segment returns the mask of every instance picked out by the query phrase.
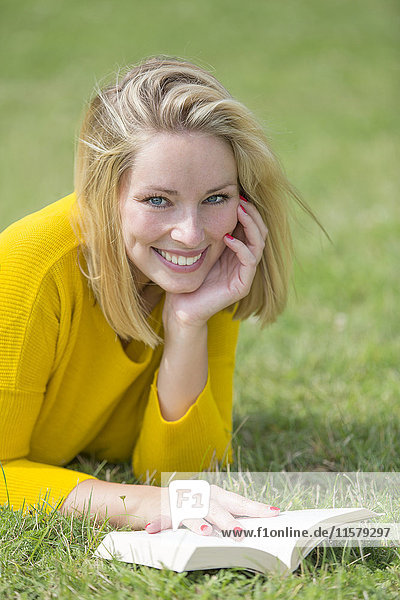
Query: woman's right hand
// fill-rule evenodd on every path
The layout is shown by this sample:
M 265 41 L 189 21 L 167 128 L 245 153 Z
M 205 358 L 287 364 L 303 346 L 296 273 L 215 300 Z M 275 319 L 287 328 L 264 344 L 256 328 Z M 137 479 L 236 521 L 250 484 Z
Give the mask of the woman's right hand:
M 98 480 L 86 480 L 74 488 L 62 505 L 61 512 L 68 513 L 77 511 L 84 513 L 90 505 L 90 515 L 96 515 L 104 520 L 106 517 L 113 526 L 129 526 L 133 529 L 145 529 L 149 533 L 155 533 L 172 527 L 170 512 L 168 488 L 144 485 L 117 484 Z M 279 509 L 259 502 L 248 499 L 238 494 L 223 489 L 215 485 L 211 485 L 209 511 L 205 519 L 187 519 L 182 522 L 190 530 L 201 535 L 212 535 L 214 527 L 218 530 L 233 530 L 242 526 L 236 517 L 273 517 L 279 515 Z
M 180 294 L 166 294 L 163 312 L 163 318 L 164 328 L 168 328 L 168 322 L 178 320 L 183 324 L 201 327 L 216 313 L 234 304 L 249 294 L 256 273 L 257 267 L 262 257 L 268 233 L 268 229 L 255 205 L 246 201 L 241 195 L 237 210 L 237 226 L 233 232 L 233 236 L 226 234 L 223 239 L 226 246 L 221 255 L 209 271 L 200 287 L 192 292 Z

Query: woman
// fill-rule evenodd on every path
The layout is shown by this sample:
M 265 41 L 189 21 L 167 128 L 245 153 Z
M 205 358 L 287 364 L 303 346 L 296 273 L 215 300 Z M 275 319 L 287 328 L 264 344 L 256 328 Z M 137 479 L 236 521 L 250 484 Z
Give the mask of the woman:
M 11 225 L 0 237 L 1 397 L 0 452 L 5 478 L 0 487 L 0 500 L 16 508 L 46 498 L 48 506 L 62 505 L 63 512 L 86 509 L 90 503 L 92 513 L 109 517 L 113 523 L 156 531 L 170 523 L 160 520 L 160 500 L 165 491 L 154 486 L 114 484 L 64 468 L 79 452 L 116 462 L 131 460 L 136 477 L 154 476 L 157 483 L 163 471 L 196 471 L 231 461 L 232 381 L 239 321 L 256 314 L 262 325 L 273 322 L 285 306 L 292 249 L 286 199 L 290 195 L 309 211 L 294 194 L 254 117 L 207 71 L 179 59 L 155 56 L 132 68 L 121 81 L 98 92 L 87 111 L 78 145 L 75 193 Z M 186 525 L 201 534 L 212 533 L 212 525 L 233 529 L 238 523 L 233 515 L 275 516 L 278 510 L 213 487 L 211 508 L 207 521 L 196 519 Z

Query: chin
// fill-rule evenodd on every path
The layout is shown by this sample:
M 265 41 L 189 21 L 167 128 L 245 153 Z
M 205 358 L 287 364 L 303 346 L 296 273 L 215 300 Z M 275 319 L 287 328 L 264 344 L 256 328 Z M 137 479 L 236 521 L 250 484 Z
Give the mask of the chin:
M 173 294 L 179 294 L 190 293 L 195 291 L 200 288 L 203 282 L 198 282 L 177 284 L 176 282 L 164 285 L 160 285 L 165 292 Z

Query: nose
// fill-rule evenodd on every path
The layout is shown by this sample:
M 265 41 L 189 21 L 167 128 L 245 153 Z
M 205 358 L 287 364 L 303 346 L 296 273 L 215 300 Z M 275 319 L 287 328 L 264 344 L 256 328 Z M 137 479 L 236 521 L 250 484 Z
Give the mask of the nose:
M 198 248 L 199 246 L 205 239 L 204 226 L 196 209 L 192 210 L 188 210 L 177 216 L 177 220 L 173 224 L 170 234 L 173 240 L 179 242 L 188 248 Z

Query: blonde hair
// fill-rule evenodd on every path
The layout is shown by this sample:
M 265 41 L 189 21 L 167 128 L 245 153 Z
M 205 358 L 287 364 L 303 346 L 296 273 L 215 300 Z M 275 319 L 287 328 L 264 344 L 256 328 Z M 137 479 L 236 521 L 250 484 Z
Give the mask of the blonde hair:
M 257 316 L 262 327 L 273 322 L 286 306 L 293 255 L 293 246 L 289 223 L 289 198 L 293 199 L 322 227 L 307 205 L 302 201 L 287 179 L 261 127 L 252 114 L 244 105 L 232 97 L 216 78 L 201 67 L 175 57 L 157 56 L 145 59 L 129 70 L 121 80 L 98 91 L 86 111 L 79 138 L 76 161 L 75 182 L 77 209 L 72 221 L 79 237 L 88 272 L 83 271 L 108 322 L 122 340 L 138 339 L 154 348 L 160 340 L 146 320 L 147 312 L 138 291 L 121 232 L 119 193 L 122 177 L 134 163 L 135 155 L 149 136 L 159 132 L 178 132 L 194 131 L 216 136 L 230 143 L 237 163 L 239 188 L 246 199 L 257 207 L 268 228 L 266 245 L 249 294 L 239 302 L 234 319 L 245 319 L 252 315 Z

